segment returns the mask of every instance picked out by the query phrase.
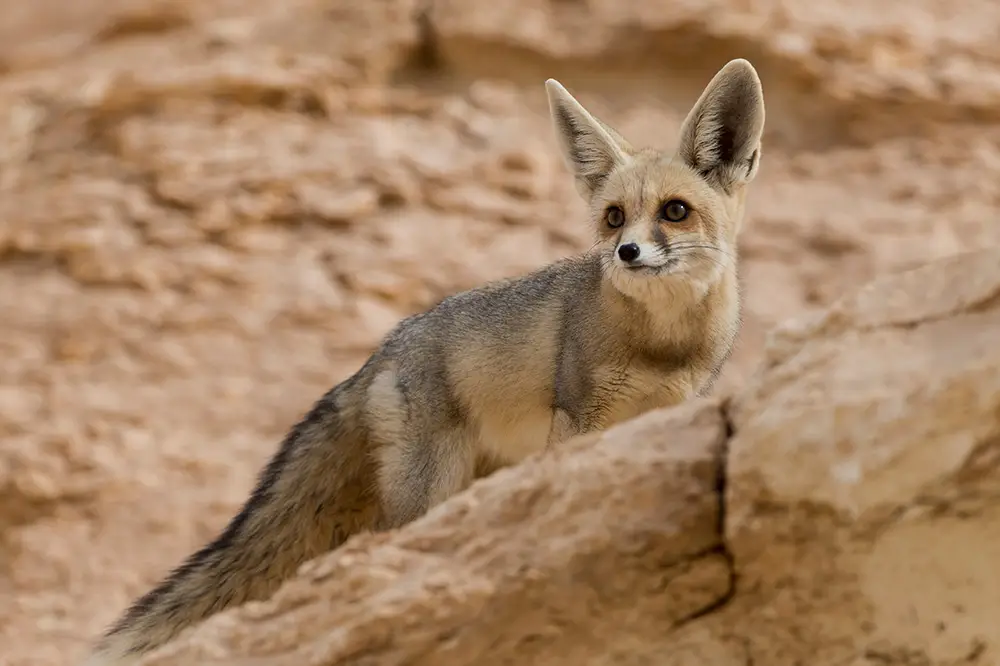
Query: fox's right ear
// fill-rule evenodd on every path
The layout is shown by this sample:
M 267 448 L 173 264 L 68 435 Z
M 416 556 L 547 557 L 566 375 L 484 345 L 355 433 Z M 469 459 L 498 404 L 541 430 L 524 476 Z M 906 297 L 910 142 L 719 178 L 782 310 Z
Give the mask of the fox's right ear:
M 756 174 L 759 163 L 761 139 L 765 115 L 762 86 L 756 71 L 746 59 L 734 59 L 723 67 L 709 83 L 683 123 L 678 151 L 682 160 L 715 185 L 728 192 L 734 185 L 750 182 Z
M 587 201 L 616 167 L 625 163 L 634 149 L 619 134 L 591 114 L 556 80 L 548 79 L 545 83 L 551 115 L 564 160 L 574 175 L 578 191 Z

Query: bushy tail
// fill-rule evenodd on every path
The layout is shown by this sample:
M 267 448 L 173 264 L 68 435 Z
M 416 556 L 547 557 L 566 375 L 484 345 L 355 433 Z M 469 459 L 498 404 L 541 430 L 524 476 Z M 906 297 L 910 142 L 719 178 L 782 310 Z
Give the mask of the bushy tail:
M 269 597 L 302 563 L 342 544 L 353 533 L 376 528 L 380 510 L 375 488 L 374 471 L 358 412 L 360 405 L 350 389 L 356 376 L 327 393 L 291 431 L 260 476 L 252 495 L 222 533 L 213 541 L 192 555 L 152 590 L 137 600 L 99 642 L 85 666 L 123 666 L 170 640 L 186 628 L 228 607 Z

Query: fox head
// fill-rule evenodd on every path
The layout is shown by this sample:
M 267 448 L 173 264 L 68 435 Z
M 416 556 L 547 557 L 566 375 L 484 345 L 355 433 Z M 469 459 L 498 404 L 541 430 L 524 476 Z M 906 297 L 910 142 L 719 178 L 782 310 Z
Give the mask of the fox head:
M 587 111 L 561 84 L 550 78 L 546 83 L 550 110 L 564 160 L 573 173 L 579 193 L 587 203 L 597 234 L 597 246 L 605 274 L 621 292 L 639 299 L 658 284 L 683 282 L 707 287 L 735 267 L 736 241 L 743 215 L 746 189 L 758 170 L 765 113 L 761 83 L 754 67 L 745 59 L 735 59 L 723 67 L 708 84 L 683 123 L 675 153 L 666 153 L 648 148 L 634 148 L 620 134 Z

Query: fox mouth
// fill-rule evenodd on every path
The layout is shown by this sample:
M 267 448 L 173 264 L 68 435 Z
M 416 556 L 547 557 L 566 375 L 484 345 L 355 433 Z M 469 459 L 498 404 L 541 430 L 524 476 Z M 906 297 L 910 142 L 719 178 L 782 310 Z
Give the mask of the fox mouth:
M 638 264 L 634 265 L 628 265 L 622 266 L 629 274 L 643 274 L 654 275 L 668 271 L 676 266 L 680 260 L 676 257 L 672 257 L 667 259 L 664 263 L 657 265 Z

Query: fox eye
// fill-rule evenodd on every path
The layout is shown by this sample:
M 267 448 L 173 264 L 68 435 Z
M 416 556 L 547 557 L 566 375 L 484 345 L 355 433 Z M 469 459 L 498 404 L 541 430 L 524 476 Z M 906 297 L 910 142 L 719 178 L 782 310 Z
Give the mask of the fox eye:
M 682 221 L 688 217 L 689 213 L 688 205 L 683 201 L 674 199 L 669 201 L 664 205 L 661 213 L 663 218 L 670 222 L 678 222 Z
M 614 228 L 619 228 L 625 223 L 625 215 L 622 209 L 616 206 L 610 206 L 606 212 L 606 222 L 609 227 Z

